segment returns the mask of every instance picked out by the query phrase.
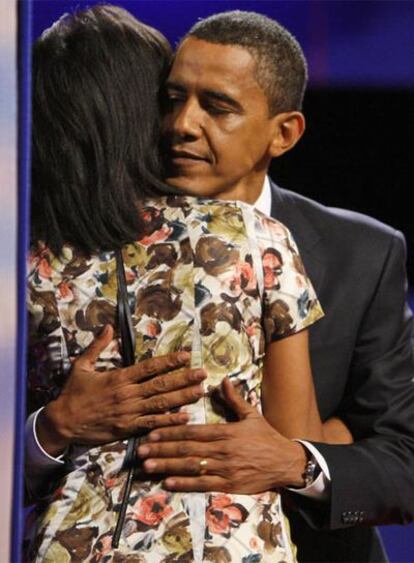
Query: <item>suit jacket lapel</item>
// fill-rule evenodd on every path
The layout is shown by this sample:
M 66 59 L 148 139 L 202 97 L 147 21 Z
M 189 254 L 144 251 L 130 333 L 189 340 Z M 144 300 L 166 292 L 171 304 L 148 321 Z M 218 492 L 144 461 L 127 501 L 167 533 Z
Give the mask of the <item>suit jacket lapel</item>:
M 321 234 L 302 211 L 294 197 L 291 193 L 278 187 L 275 183 L 271 182 L 272 199 L 271 216 L 278 220 L 290 229 L 297 244 L 308 275 L 312 282 L 317 292 L 320 291 L 325 273 L 325 263 L 323 256 L 322 244 L 323 240 Z

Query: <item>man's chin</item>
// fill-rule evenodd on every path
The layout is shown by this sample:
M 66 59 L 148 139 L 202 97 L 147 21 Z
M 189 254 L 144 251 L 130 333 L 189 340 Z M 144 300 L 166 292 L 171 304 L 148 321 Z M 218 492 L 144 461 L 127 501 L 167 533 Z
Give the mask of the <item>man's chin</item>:
M 206 185 L 203 181 L 197 180 L 196 176 L 195 178 L 190 178 L 186 176 L 176 176 L 170 176 L 165 178 L 166 183 L 171 186 L 180 190 L 184 193 L 192 196 L 196 196 L 207 197 L 211 195 L 214 195 L 215 191 L 214 187 Z

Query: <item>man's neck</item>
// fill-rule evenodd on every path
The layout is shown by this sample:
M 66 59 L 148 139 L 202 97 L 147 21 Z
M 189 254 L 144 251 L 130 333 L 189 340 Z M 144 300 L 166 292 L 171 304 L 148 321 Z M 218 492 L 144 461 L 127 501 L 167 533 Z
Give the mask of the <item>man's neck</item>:
M 257 171 L 245 177 L 236 184 L 225 188 L 219 193 L 214 194 L 216 198 L 225 200 L 242 201 L 254 205 L 259 198 L 262 192 L 266 176 L 266 171 Z

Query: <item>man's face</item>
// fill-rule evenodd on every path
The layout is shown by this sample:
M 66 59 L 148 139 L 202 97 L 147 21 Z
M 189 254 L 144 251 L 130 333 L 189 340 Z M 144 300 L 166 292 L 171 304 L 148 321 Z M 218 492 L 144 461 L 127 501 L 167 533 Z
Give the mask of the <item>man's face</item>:
M 167 183 L 191 194 L 226 199 L 238 199 L 254 203 L 260 193 L 267 168 L 271 158 L 270 146 L 275 134 L 275 118 L 270 117 L 267 97 L 254 78 L 255 61 L 247 50 L 238 46 L 214 44 L 190 37 L 183 42 L 178 51 L 166 85 L 166 111 L 164 119 L 164 128 L 168 162 Z

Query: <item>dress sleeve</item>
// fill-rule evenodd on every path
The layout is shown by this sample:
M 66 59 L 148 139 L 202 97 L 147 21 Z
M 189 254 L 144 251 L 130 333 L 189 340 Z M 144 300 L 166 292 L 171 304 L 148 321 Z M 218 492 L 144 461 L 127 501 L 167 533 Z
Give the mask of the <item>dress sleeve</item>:
M 311 282 L 306 273 L 295 242 L 289 230 L 279 222 L 257 211 L 255 228 L 257 240 L 262 261 L 263 279 L 263 320 L 266 342 L 270 342 L 295 333 L 305 329 L 323 316 L 323 312 Z
M 27 414 L 30 414 L 56 397 L 62 388 L 66 375 L 71 367 L 64 350 L 65 346 L 57 302 L 57 288 L 59 284 L 58 273 L 52 269 L 51 264 L 52 257 L 48 251 L 44 249 L 30 255 L 27 294 L 28 326 L 27 367 Z

